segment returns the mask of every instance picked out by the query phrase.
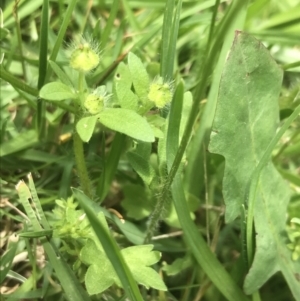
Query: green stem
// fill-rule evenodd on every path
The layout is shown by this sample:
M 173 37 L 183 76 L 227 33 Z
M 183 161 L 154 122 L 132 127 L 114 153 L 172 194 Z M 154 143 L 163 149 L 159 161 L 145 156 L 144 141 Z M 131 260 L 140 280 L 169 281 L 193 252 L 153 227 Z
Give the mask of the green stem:
M 82 100 L 84 95 L 83 91 L 84 89 L 84 74 L 80 71 L 78 80 L 79 102 L 75 115 L 74 126 L 73 144 L 76 166 L 80 184 L 84 193 L 92 200 L 92 189 L 91 182 L 89 178 L 86 164 L 84 156 L 84 151 L 83 142 L 78 134 L 76 129 L 76 125 L 82 116 L 81 109 Z
M 146 244 L 150 243 L 150 242 L 159 223 L 162 220 L 164 211 L 167 203 L 170 198 L 170 192 L 168 189 L 168 195 L 164 194 L 163 189 L 162 192 L 157 198 L 157 201 L 149 219 L 149 224 L 147 229 L 146 236 L 144 242 Z
M 79 120 L 80 120 L 81 114 L 78 112 L 75 119 L 74 124 L 73 146 L 74 150 L 75 160 L 80 184 L 84 193 L 91 199 L 92 199 L 92 190 L 91 183 L 89 178 L 87 169 L 84 156 L 84 152 L 83 143 L 79 135 L 76 130 L 76 125 Z

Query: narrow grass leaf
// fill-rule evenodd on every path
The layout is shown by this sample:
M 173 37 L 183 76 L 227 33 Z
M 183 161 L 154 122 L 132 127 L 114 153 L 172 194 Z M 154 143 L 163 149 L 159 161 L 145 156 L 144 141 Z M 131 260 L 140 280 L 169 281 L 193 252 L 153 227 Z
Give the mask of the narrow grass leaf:
M 78 190 L 73 188 L 73 192 L 80 205 L 85 212 L 105 252 L 113 267 L 118 276 L 129 299 L 133 301 L 141 301 L 143 300 L 138 288 L 137 284 L 132 275 L 116 243 L 109 234 L 103 226 L 97 217 L 94 210 L 85 199 L 87 198 L 82 192 Z
M 9 246 L 10 246 L 8 251 L 4 253 L 1 257 L 0 272 L 1 270 L 0 277 L 0 285 L 3 282 L 10 269 L 14 258 L 16 253 L 18 244 L 17 241 L 15 242 L 11 242 Z
M 72 87 L 72 83 L 68 76 L 66 74 L 55 62 L 50 60 L 49 63 L 52 69 L 61 81 L 64 84 L 70 87 Z
M 44 213 L 39 200 L 36 189 L 34 183 L 31 173 L 29 173 L 27 177 L 28 177 L 29 184 L 29 188 L 32 196 L 32 200 L 33 206 L 34 207 L 36 211 L 36 215 L 37 215 L 41 224 L 45 230 L 49 230 L 51 229 L 49 224 Z
M 47 236 L 51 236 L 53 231 L 51 230 L 42 230 L 40 231 L 31 231 L 21 232 L 19 235 L 19 237 L 30 238 L 38 238 Z
M 109 37 L 111 34 L 114 22 L 116 18 L 119 7 L 119 4 L 120 0 L 114 0 L 110 9 L 110 13 L 105 27 L 102 34 L 101 39 L 101 47 L 105 48 L 109 38 Z
M 59 32 L 52 51 L 48 60 L 55 61 L 58 54 L 60 48 L 63 42 L 64 37 L 67 29 L 70 23 L 72 16 L 72 14 L 76 4 L 77 4 L 77 0 L 70 0 L 67 7 L 66 12 L 63 18 L 63 21 L 59 30 Z M 51 74 L 51 69 L 47 67 L 47 73 L 46 75 L 45 82 L 48 82 Z
M 35 130 L 29 130 L 24 132 L 23 132 L 7 141 L 3 142 L 0 146 L 0 157 L 3 157 L 31 147 L 37 144 L 38 142 L 38 138 L 37 134 Z
M 178 171 L 171 186 L 172 197 L 180 223 L 185 234 L 186 240 L 189 247 L 197 262 L 216 287 L 225 297 L 228 301 L 250 301 L 231 277 L 207 245 L 207 243 L 199 233 L 198 229 L 190 217 L 189 210 L 183 189 L 181 176 Z
M 49 14 L 49 0 L 44 0 L 43 2 L 41 18 L 40 36 L 39 53 L 39 69 L 38 86 L 38 90 L 40 90 L 43 85 L 44 85 L 47 71 L 47 65 L 48 43 L 48 28 L 49 22 L 48 18 Z M 39 112 L 36 113 L 39 114 Z
M 167 0 L 165 5 L 165 9 L 163 22 L 162 35 L 161 42 L 162 40 L 161 51 L 161 60 L 160 73 L 164 80 L 168 80 L 169 71 L 168 73 L 169 60 L 168 55 L 169 55 L 170 39 L 172 32 L 171 33 L 172 25 L 173 13 L 175 5 L 175 0 Z M 174 64 L 174 60 L 172 63 Z
M 28 85 L 12 75 L 12 74 L 6 71 L 0 63 L 0 78 L 12 85 L 14 87 L 20 89 L 20 90 L 29 94 L 36 97 L 38 96 L 38 90 Z
M 181 9 L 182 5 L 182 0 L 179 0 L 176 7 L 176 11 L 175 12 L 170 35 L 170 39 L 168 47 L 168 59 L 166 77 L 165 79 L 170 80 L 172 80 L 173 76 L 173 72 L 174 66 L 176 59 L 176 46 L 179 28 L 180 18 Z

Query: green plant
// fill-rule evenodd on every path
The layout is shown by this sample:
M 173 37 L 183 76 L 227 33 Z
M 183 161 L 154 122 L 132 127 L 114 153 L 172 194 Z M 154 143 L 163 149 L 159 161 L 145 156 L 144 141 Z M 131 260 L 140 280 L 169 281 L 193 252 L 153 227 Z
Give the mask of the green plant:
M 3 245 L 8 251 L 1 256 L 1 280 L 5 288 L 16 282 L 21 286 L 4 297 L 11 299 L 126 300 L 246 300 L 300 300 L 299 281 L 299 152 L 299 64 L 297 60 L 298 2 L 291 0 L 275 3 L 264 1 L 201 1 L 110 1 L 81 3 L 73 0 L 65 7 L 63 1 L 9 2 L 0 14 L 1 138 L 1 182 L 4 197 L 0 208 L 5 228 Z M 28 260 L 16 265 L 14 261 L 22 251 L 26 251 Z M 36 250 L 41 245 L 48 260 L 41 260 Z M 36 182 L 29 174 L 27 185 L 21 180 L 30 169 Z M 8 236 L 18 231 L 18 241 L 9 241 Z M 285 290 L 275 291 L 285 283 Z M 34 27 L 38 33 L 34 41 Z M 17 195 L 12 187 L 16 183 Z

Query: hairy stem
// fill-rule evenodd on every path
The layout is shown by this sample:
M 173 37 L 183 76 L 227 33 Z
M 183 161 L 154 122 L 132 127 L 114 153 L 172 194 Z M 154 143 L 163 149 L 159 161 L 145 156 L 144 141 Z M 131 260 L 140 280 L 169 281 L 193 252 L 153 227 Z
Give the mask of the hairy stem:
M 80 72 L 78 81 L 79 103 L 75 115 L 74 125 L 73 144 L 75 159 L 79 180 L 83 191 L 88 197 L 92 199 L 92 188 L 88 173 L 84 156 L 84 152 L 83 143 L 76 129 L 76 125 L 80 119 L 82 114 L 81 111 L 81 103 L 82 103 L 84 84 L 83 86 L 84 78 L 84 73 Z

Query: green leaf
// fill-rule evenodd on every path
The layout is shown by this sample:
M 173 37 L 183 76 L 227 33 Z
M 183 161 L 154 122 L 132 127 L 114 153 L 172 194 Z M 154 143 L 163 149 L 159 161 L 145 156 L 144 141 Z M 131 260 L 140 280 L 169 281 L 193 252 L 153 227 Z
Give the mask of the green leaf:
M 115 108 L 112 109 L 108 108 L 101 112 L 98 116 L 101 123 L 107 127 L 111 129 L 125 134 L 133 138 L 141 141 L 150 142 L 154 142 L 155 139 L 153 131 L 151 127 L 144 118 L 139 115 L 133 111 L 127 109 Z
M 139 246 L 134 246 L 126 248 L 121 251 L 134 277 L 137 282 L 143 285 L 147 288 L 151 287 L 159 290 L 166 291 L 167 289 L 164 283 L 160 277 L 158 273 L 151 268 L 149 266 L 154 264 L 159 261 L 161 256 L 159 252 L 155 251 L 152 251 L 154 245 L 143 245 Z
M 116 280 L 119 281 L 111 264 L 104 252 L 98 248 L 93 240 L 89 239 L 86 244 L 82 249 L 80 253 L 80 260 L 84 263 L 91 266 L 89 266 L 85 276 L 85 284 L 89 295 L 97 294 L 101 293 L 111 286 Z
M 127 84 L 120 82 L 118 82 L 114 85 L 116 85 L 116 92 L 118 100 L 118 102 L 122 108 L 131 110 L 136 111 L 138 110 L 138 99 L 137 95 L 132 92 L 130 88 L 130 87 L 127 86 Z
M 121 205 L 126 211 L 128 217 L 136 220 L 140 220 L 144 218 L 149 216 L 151 214 L 153 207 L 153 202 L 151 202 L 149 194 L 147 194 L 147 192 L 144 187 L 140 185 L 128 184 L 127 185 L 123 187 L 123 191 L 125 198 L 122 200 Z
M 147 97 L 149 86 L 149 78 L 146 69 L 143 64 L 141 60 L 134 54 L 130 52 L 128 56 L 128 65 L 133 83 L 134 89 L 137 95 L 143 100 L 147 99 Z
M 82 249 L 80 253 L 80 258 L 85 264 L 89 265 L 85 278 L 85 282 L 89 295 L 101 293 L 115 283 L 119 286 L 123 286 L 122 285 L 113 267 L 105 253 L 102 246 L 96 243 L 97 239 L 89 239 L 86 244 Z M 147 287 L 152 287 L 161 290 L 167 290 L 160 276 L 152 269 L 147 267 L 154 264 L 160 260 L 160 253 L 156 251 L 152 251 L 154 245 L 144 245 L 142 246 L 135 246 L 127 248 L 121 250 L 124 259 L 137 282 Z M 102 212 L 98 215 L 99 221 L 105 229 L 105 231 L 109 234 L 108 226 L 103 213 Z
M 49 83 L 42 87 L 40 91 L 39 96 L 44 99 L 54 101 L 59 101 L 67 99 L 75 99 L 78 97 L 77 96 L 70 87 L 62 83 L 58 82 L 51 82 L 53 83 Z
M 0 28 L 0 41 L 5 39 L 5 37 L 9 34 L 9 30 L 8 30 L 5 28 Z
M 94 116 L 85 117 L 79 120 L 77 124 L 76 123 L 76 128 L 77 132 L 82 140 L 82 141 L 87 142 L 89 141 L 93 133 L 97 120 L 99 117 L 98 115 L 94 115 Z
M 251 176 L 276 132 L 279 119 L 278 97 L 280 92 L 282 79 L 282 71 L 274 61 L 265 47 L 251 36 L 241 32 L 236 32 L 236 36 L 225 66 L 220 84 L 218 101 L 213 125 L 209 150 L 225 157 L 225 169 L 223 183 L 223 194 L 226 206 L 226 219 L 228 223 L 238 216 L 246 196 L 248 192 Z M 247 294 L 255 293 L 277 270 L 282 272 L 295 298 L 300 301 L 300 289 L 299 280 L 300 262 L 292 261 L 291 253 L 286 246 L 287 237 L 285 229 L 285 215 L 289 198 L 289 189 L 271 162 L 262 169 L 259 181 L 254 210 L 254 218 L 256 237 L 256 252 L 253 263 L 245 280 L 244 287 Z
M 113 267 L 120 280 L 129 299 L 135 301 L 141 301 L 142 298 L 137 285 L 128 267 L 123 258 L 115 241 L 107 231 L 107 226 L 104 225 L 105 218 L 100 215 L 101 221 L 95 213 L 95 209 L 93 207 L 91 200 L 78 190 L 73 188 L 73 192 L 76 198 L 85 212 L 96 235 L 97 239 L 95 242 L 97 246 L 101 243 L 103 249 L 105 253 Z
M 143 180 L 145 184 L 149 186 L 153 179 L 155 175 L 155 171 L 153 167 L 151 166 L 150 161 L 151 143 L 138 143 L 135 150 L 127 152 L 127 157 L 129 162 L 133 168 Z
M 251 174 L 276 130 L 279 120 L 278 104 L 277 100 L 279 95 L 282 78 L 282 72 L 261 43 L 246 34 L 238 32 L 236 36 L 224 68 L 220 85 L 218 101 L 211 134 L 209 148 L 211 152 L 220 154 L 225 157 L 226 163 L 223 185 L 223 194 L 226 206 L 226 221 L 231 223 L 239 214 L 243 203 L 246 190 Z
M 3 282 L 6 276 L 10 269 L 14 258 L 16 253 L 18 244 L 16 239 L 16 241 L 10 243 L 10 247 L 8 251 L 4 253 L 1 257 L 1 261 L 0 270 L 1 270 L 0 277 L 0 284 Z
M 162 270 L 165 271 L 168 276 L 172 276 L 176 275 L 180 273 L 185 269 L 191 267 L 193 263 L 190 256 L 189 256 L 182 258 L 177 258 L 171 265 L 167 264 L 164 266 L 163 266 Z
M 18 235 L 21 237 L 30 238 L 37 238 L 45 236 L 51 236 L 53 232 L 52 230 L 40 230 L 42 231 L 36 231 L 22 232 Z
M 132 84 L 131 74 L 129 69 L 127 65 L 123 62 L 122 62 L 119 64 L 114 77 L 114 83 L 121 83 L 125 86 L 129 88 L 131 88 Z
M 74 274 L 70 267 L 65 261 L 59 252 L 59 251 L 53 248 L 54 243 L 51 239 L 50 242 L 47 239 L 40 238 L 51 265 L 55 271 L 58 279 L 64 291 L 67 300 L 77 301 L 90 300 L 87 294 Z M 31 204 L 30 201 L 31 200 L 35 203 L 39 201 L 35 195 L 35 192 L 29 189 L 27 185 L 21 180 L 16 187 L 19 197 L 20 201 L 23 205 L 34 231 L 42 231 L 43 229 L 39 222 L 40 216 L 38 215 L 39 209 L 36 213 L 33 208 L 35 205 Z M 34 182 L 29 186 L 34 186 Z M 32 198 L 35 198 L 34 202 Z
M 70 87 L 72 87 L 72 85 L 71 81 L 64 71 L 53 61 L 49 60 L 49 63 L 52 69 L 61 81 L 64 84 Z
M 14 137 L 7 141 L 3 142 L 0 146 L 0 157 L 3 157 L 25 149 L 33 147 L 34 145 L 38 143 L 38 139 L 37 134 L 35 130 L 30 130 L 23 132 L 19 133 L 16 137 Z
M 162 129 L 164 125 L 166 120 L 162 117 L 158 115 L 148 115 L 147 118 L 148 123 L 150 124 L 153 130 L 155 137 L 161 139 L 165 137 L 164 133 L 162 130 Z
M 90 295 L 101 293 L 115 283 L 121 288 L 121 284 L 111 264 L 103 251 L 102 252 L 90 238 L 87 243 L 80 252 L 80 259 L 89 266 L 85 276 L 85 283 L 87 290 Z M 165 285 L 157 272 L 147 266 L 149 266 L 154 264 L 160 260 L 160 253 L 156 251 L 152 251 L 154 245 L 144 245 L 140 246 L 134 246 L 123 249 L 121 252 L 133 275 L 136 281 L 148 288 L 151 287 L 160 290 L 167 290 Z

